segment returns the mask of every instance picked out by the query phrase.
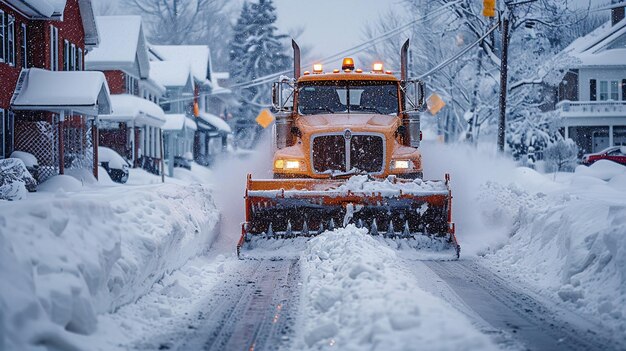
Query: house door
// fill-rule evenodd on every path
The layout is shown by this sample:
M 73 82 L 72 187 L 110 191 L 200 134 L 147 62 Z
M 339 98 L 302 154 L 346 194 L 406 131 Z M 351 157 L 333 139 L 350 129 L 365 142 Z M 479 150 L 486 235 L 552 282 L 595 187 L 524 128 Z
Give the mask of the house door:
M 614 127 L 614 145 L 626 145 L 626 127 L 621 126 L 619 127 Z
M 605 149 L 610 146 L 609 143 L 609 138 L 608 133 L 603 130 L 597 130 L 592 132 L 592 152 L 597 152 L 602 150 Z

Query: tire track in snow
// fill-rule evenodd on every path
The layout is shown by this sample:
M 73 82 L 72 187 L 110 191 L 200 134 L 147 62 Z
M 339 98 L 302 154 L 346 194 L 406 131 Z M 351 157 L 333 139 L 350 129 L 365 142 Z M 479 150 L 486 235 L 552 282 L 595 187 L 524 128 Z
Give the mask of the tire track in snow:
M 292 315 L 295 309 L 292 305 L 297 303 L 299 268 L 297 261 L 293 260 L 275 261 L 264 260 L 260 261 L 241 261 L 238 278 L 220 285 L 211 292 L 216 298 L 207 309 L 208 313 L 200 313 L 198 317 L 202 322 L 194 336 L 180 345 L 178 350 L 255 350 L 276 349 L 280 344 L 289 340 L 290 328 L 294 319 Z
M 548 306 L 546 301 L 541 301 L 521 289 L 514 288 L 510 283 L 473 261 L 465 260 L 461 261 L 438 261 L 410 262 L 409 266 L 425 289 L 434 294 L 443 298 L 471 318 L 487 333 L 492 335 L 503 348 L 537 350 L 585 350 L 598 349 L 609 350 L 618 348 L 597 326 L 568 311 L 552 306 Z

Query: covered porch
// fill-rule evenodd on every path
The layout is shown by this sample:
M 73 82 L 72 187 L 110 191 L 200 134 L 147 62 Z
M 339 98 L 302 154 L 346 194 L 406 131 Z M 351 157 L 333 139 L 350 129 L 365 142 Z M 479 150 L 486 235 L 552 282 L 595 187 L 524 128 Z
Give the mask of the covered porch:
M 581 154 L 597 152 L 611 146 L 620 145 L 626 145 L 626 101 L 562 101 L 557 106 L 564 130 L 564 136 L 575 141 L 581 150 Z
M 150 172 L 158 175 L 163 172 L 163 137 L 162 128 L 166 122 L 165 115 L 162 109 L 153 102 L 128 94 L 111 95 L 113 110 L 111 114 L 100 115 L 100 145 L 111 148 L 131 162 L 134 167 L 140 167 Z
M 86 172 L 98 178 L 98 138 L 97 115 L 111 113 L 111 102 L 108 88 L 104 75 L 100 72 L 67 71 L 63 72 L 31 68 L 21 72 L 11 103 L 11 109 L 15 112 L 14 131 L 14 150 L 30 153 L 36 157 L 39 165 L 38 182 L 42 182 L 53 176 L 61 174 L 73 174 L 79 177 Z
M 162 127 L 163 133 L 165 159 L 167 162 L 169 176 L 173 176 L 175 167 L 179 166 L 183 167 L 193 160 L 193 152 L 195 133 L 198 128 L 197 123 L 192 119 L 183 114 L 166 114 L 166 124 Z

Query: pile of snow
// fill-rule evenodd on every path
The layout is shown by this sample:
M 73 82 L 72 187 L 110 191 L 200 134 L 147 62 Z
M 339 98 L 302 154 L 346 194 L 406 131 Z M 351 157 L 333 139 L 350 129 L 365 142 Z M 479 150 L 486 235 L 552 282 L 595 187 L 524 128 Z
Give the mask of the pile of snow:
M 417 348 L 427 350 L 482 350 L 495 349 L 489 338 L 477 331 L 463 315 L 443 301 L 421 290 L 411 273 L 407 271 L 394 251 L 381 245 L 364 231 L 351 225 L 346 228 L 324 233 L 310 241 L 300 260 L 303 285 L 301 314 L 297 322 L 294 349 L 328 349 L 351 350 L 374 349 L 405 350 Z
M 82 190 L 83 184 L 79 180 L 72 176 L 68 175 L 58 175 L 50 178 L 44 182 L 39 185 L 38 190 L 42 192 L 77 192 Z
M 84 187 L 81 192 L 61 192 L 54 189 L 76 187 L 80 185 L 73 177 L 59 175 L 46 183 L 54 193 L 34 194 L 34 201 L 23 201 L 15 203 L 0 203 L 0 279 L 8 284 L 0 284 L 0 348 L 14 350 L 32 349 L 36 347 L 54 349 L 80 349 L 73 341 L 78 334 L 92 334 L 97 328 L 97 315 L 115 311 L 118 307 L 135 301 L 146 293 L 164 275 L 179 268 L 190 259 L 204 253 L 213 242 L 219 217 L 210 190 L 200 185 L 179 186 L 174 184 L 146 186 Z
M 127 161 L 116 152 L 110 148 L 106 147 L 98 146 L 98 161 L 101 163 L 108 163 L 109 168 L 116 169 L 120 169 L 120 170 L 124 169 L 124 166 L 128 167 L 129 165 Z
M 36 157 L 32 154 L 27 152 L 19 151 L 15 151 L 11 153 L 10 157 L 13 158 L 17 158 L 22 160 L 27 168 L 33 168 L 38 165 L 38 161 Z
M 27 189 L 32 190 L 36 189 L 36 181 L 28 171 L 23 161 L 17 158 L 0 159 L 0 200 L 19 200 L 26 197 Z
M 509 242 L 494 253 L 487 256 L 487 261 L 501 272 L 515 276 L 545 295 L 600 321 L 620 335 L 626 332 L 626 232 L 626 167 L 607 161 L 600 161 L 589 167 L 579 166 L 574 174 L 541 175 L 529 169 L 517 170 L 524 176 L 513 176 L 510 182 L 491 182 L 484 185 L 477 206 L 482 208 L 482 217 L 485 222 L 491 221 L 493 225 L 510 234 Z

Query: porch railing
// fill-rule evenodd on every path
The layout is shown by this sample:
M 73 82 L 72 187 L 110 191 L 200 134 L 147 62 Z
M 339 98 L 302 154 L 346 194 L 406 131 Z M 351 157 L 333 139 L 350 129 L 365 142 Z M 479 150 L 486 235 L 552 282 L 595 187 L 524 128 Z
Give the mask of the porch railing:
M 557 103 L 557 108 L 560 112 L 562 116 L 588 116 L 592 115 L 607 116 L 626 116 L 626 101 L 571 101 L 565 100 Z

